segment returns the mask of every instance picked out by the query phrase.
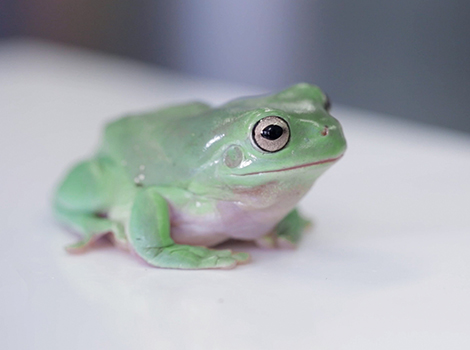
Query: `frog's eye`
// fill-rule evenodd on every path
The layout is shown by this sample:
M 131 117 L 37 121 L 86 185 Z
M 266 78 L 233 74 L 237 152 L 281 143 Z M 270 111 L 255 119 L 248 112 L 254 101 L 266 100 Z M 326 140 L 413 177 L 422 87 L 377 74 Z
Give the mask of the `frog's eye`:
M 268 116 L 258 121 L 255 125 L 252 134 L 252 139 L 255 145 L 259 147 L 262 150 L 268 152 L 277 152 L 284 148 L 287 144 L 290 138 L 290 130 L 286 121 L 278 116 Z
M 326 93 L 325 96 L 324 109 L 328 112 L 330 111 L 331 107 L 331 101 L 328 95 Z

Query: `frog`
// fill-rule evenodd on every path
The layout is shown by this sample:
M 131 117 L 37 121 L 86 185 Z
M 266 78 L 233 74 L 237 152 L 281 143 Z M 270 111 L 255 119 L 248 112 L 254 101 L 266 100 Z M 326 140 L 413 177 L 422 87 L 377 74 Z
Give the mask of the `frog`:
M 126 249 L 150 266 L 175 269 L 228 269 L 251 261 L 248 253 L 222 249 L 218 245 L 229 240 L 251 241 L 265 248 L 292 248 L 297 246 L 309 222 L 297 209 L 297 205 L 321 175 L 342 157 L 346 149 L 346 141 L 339 121 L 330 114 L 330 100 L 319 87 L 305 83 L 299 83 L 276 93 L 236 99 L 216 107 L 200 102 L 190 102 L 141 113 L 130 114 L 107 124 L 99 148 L 92 157 L 73 166 L 57 187 L 53 201 L 53 211 L 59 222 L 80 234 L 80 240 L 66 247 L 70 253 L 83 252 L 105 235 L 118 247 Z

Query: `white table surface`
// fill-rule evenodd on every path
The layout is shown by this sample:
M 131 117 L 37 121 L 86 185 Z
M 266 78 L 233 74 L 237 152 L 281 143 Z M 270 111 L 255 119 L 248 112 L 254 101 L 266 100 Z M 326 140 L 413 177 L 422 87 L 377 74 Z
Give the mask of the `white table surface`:
M 54 186 L 68 166 L 92 153 L 98 143 L 103 123 L 126 112 L 144 110 L 170 103 L 198 99 L 218 104 L 235 97 L 260 92 L 255 89 L 184 77 L 133 62 L 49 44 L 16 41 L 0 43 L 0 238 L 0 349 L 406 349 L 470 349 L 470 136 L 339 107 L 332 110 L 343 125 L 350 146 L 345 157 L 322 177 L 300 205 L 315 222 L 314 228 L 304 239 L 297 251 L 264 251 L 248 244 L 238 248 L 252 253 L 252 263 L 227 271 L 180 271 L 151 268 L 105 243 L 83 255 L 68 255 L 62 247 L 76 239 L 53 221 L 50 209 L 50 199 Z M 447 103 L 436 97 L 435 103 Z

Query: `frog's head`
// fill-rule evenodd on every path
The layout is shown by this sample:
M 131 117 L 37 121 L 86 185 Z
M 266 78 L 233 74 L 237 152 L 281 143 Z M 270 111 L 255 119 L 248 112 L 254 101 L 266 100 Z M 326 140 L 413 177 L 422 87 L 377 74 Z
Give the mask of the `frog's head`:
M 277 94 L 233 101 L 215 110 L 212 114 L 211 138 L 206 144 L 206 152 L 214 146 L 210 162 L 210 182 L 233 193 L 252 195 L 258 193 L 264 195 L 268 192 L 271 198 L 288 191 L 300 199 L 320 175 L 342 156 L 346 148 L 346 143 L 340 123 L 329 114 L 330 103 L 327 97 L 318 87 L 303 83 L 295 85 Z

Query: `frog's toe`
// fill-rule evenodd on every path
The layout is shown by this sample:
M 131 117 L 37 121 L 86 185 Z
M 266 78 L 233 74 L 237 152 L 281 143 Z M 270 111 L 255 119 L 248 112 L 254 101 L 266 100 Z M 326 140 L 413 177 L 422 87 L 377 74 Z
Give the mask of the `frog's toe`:
M 230 250 L 211 250 L 205 258 L 201 259 L 199 266 L 201 268 L 210 268 L 217 269 L 215 268 L 226 269 L 230 269 L 235 267 L 236 265 L 245 263 L 249 261 L 250 257 L 248 253 L 234 253 Z
M 77 254 L 83 253 L 85 251 L 89 244 L 88 243 L 84 243 L 81 241 L 79 242 L 65 246 L 65 249 L 68 253 Z
M 276 244 L 278 248 L 283 249 L 288 249 L 292 250 L 297 248 L 297 244 L 288 239 L 284 237 L 278 237 L 276 241 Z
M 214 255 L 221 257 L 230 257 L 231 255 L 231 250 L 227 249 L 223 250 L 212 250 L 204 247 L 196 246 L 189 246 L 189 251 L 197 256 L 202 258 Z
M 276 240 L 274 235 L 273 234 L 269 234 L 264 236 L 263 236 L 255 240 L 255 244 L 259 247 L 263 249 L 275 249 L 276 247 Z
M 218 269 L 216 268 L 225 269 L 229 269 L 233 268 L 237 265 L 237 261 L 231 257 L 222 257 L 215 255 L 213 255 L 208 257 L 201 260 L 199 266 L 201 268 Z
M 67 252 L 75 254 L 79 254 L 85 252 L 92 244 L 96 239 L 92 239 L 92 237 L 87 237 L 75 243 L 67 245 L 65 249 Z
M 234 258 L 237 262 L 239 264 L 243 264 L 249 262 L 251 258 L 249 253 L 239 252 L 238 253 L 234 253 L 232 254 L 232 258 Z

